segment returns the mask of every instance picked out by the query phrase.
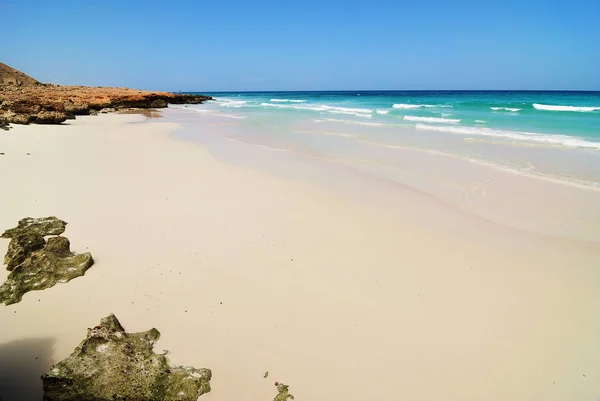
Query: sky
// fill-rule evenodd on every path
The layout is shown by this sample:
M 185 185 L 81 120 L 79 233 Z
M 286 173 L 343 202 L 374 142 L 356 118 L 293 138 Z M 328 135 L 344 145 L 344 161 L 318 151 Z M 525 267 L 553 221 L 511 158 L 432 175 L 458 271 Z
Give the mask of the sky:
M 352 1 L 323 0 L 265 1 L 260 0 L 100 1 L 0 0 L 2 41 L 0 45 L 0 61 L 43 81 L 67 85 L 118 86 L 152 90 L 184 91 L 319 90 L 441 90 L 445 89 L 536 90 L 600 90 L 600 0 L 493 1 L 423 0 L 401 1 L 368 0 Z

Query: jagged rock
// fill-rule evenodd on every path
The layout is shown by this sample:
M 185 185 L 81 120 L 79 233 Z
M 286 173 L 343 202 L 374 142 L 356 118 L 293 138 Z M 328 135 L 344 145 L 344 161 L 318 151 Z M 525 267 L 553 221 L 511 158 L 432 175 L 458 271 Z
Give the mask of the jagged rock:
M 40 124 L 59 124 L 67 120 L 67 116 L 64 112 L 52 111 L 42 111 L 37 114 L 36 120 L 35 118 L 35 123 Z
M 11 242 L 9 244 L 7 253 L 3 261 L 7 266 L 7 270 L 12 271 L 17 266 L 26 260 L 27 257 L 33 252 L 43 248 L 45 244 L 44 236 L 49 235 L 58 235 L 64 232 L 67 223 L 55 217 L 48 217 L 44 218 L 25 218 L 20 220 L 17 227 L 5 231 L 1 236 L 3 238 L 10 238 Z
M 68 358 L 52 366 L 47 374 L 43 375 L 44 401 L 196 401 L 199 396 L 210 391 L 211 370 L 207 369 L 197 369 L 190 367 L 169 367 L 167 356 L 153 353 L 154 343 L 160 338 L 160 333 L 154 328 L 146 332 L 138 333 L 127 333 L 113 314 L 101 320 L 100 325 L 88 330 L 87 336 Z
M 275 384 L 277 388 L 278 392 L 279 393 L 275 396 L 274 401 L 286 401 L 289 399 L 294 400 L 294 396 L 293 395 L 289 393 L 289 385 L 286 385 L 282 383 L 278 383 L 276 382 Z
M 4 262 L 7 266 L 7 271 L 12 271 L 20 264 L 24 262 L 29 255 L 33 252 L 43 248 L 46 243 L 42 235 L 35 231 L 26 231 L 18 233 L 11 238 L 6 255 L 5 254 Z
M 95 116 L 98 115 L 98 111 L 94 109 L 90 109 L 89 111 L 89 115 Z
M 64 232 L 68 223 L 53 216 L 49 216 L 51 217 L 36 218 L 29 217 L 19 220 L 17 227 L 4 231 L 0 237 L 5 238 L 13 238 L 16 234 L 30 231 L 38 233 L 43 236 L 52 235 L 60 235 Z
M 93 264 L 92 255 L 88 253 L 73 255 L 70 250 L 70 242 L 66 237 L 50 237 L 42 249 L 34 251 L 20 264 L 13 268 L 6 281 L 0 287 L 0 302 L 8 305 L 20 302 L 24 294 L 30 291 L 47 289 L 60 282 L 65 283 L 84 274 Z

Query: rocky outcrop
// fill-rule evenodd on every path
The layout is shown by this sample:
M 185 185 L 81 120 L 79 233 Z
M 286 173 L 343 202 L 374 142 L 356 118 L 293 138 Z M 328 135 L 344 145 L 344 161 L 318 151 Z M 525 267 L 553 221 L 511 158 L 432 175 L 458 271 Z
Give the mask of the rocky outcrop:
M 8 130 L 10 127 L 8 120 L 5 118 L 0 117 L 0 130 Z
M 67 223 L 55 217 L 38 218 L 28 218 L 20 220 L 18 226 L 3 233 L 2 237 L 11 239 L 4 261 L 10 273 L 5 281 L 0 287 L 0 302 L 8 305 L 20 302 L 24 294 L 30 291 L 47 289 L 59 283 L 65 283 L 84 274 L 94 264 L 90 253 L 75 255 L 71 253 L 69 239 L 60 236 L 50 237 L 46 243 L 44 236 L 63 234 Z
M 87 336 L 68 358 L 52 366 L 47 374 L 42 376 L 45 401 L 196 401 L 198 397 L 210 391 L 211 370 L 207 369 L 198 369 L 190 367 L 170 367 L 166 355 L 154 353 L 153 346 L 160 336 L 159 330 L 153 329 L 140 333 L 127 333 L 113 314 L 101 320 L 100 325 L 87 330 Z
M 74 86 L 45 85 L 15 86 L 0 86 L 0 120 L 4 120 L 8 123 L 21 124 L 59 124 L 70 118 L 79 115 L 89 115 L 101 110 L 120 110 L 134 108 L 146 109 L 151 108 L 164 108 L 171 104 L 197 104 L 213 98 L 207 96 L 178 94 L 163 92 L 152 92 L 123 88 L 114 88 Z

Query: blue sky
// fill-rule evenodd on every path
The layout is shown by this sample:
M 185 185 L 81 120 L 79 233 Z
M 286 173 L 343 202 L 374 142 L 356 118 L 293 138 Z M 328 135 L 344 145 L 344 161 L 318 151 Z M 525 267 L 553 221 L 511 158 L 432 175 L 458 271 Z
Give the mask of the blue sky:
M 141 89 L 197 91 L 244 90 L 427 89 L 553 89 L 600 90 L 600 1 L 512 1 L 451 1 L 435 0 L 389 1 L 371 0 L 351 1 L 305 0 L 253 1 L 205 0 L 189 1 L 52 1 L 0 0 L 2 31 L 6 32 L 0 48 L 0 60 L 44 82 L 71 84 L 136 87 Z

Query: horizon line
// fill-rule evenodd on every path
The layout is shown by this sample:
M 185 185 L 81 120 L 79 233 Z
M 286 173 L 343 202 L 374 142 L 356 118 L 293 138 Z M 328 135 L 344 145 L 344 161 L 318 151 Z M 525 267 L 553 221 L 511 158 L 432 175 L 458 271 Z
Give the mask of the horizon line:
M 194 90 L 190 91 L 181 91 L 181 93 L 266 93 L 278 93 L 301 92 L 581 92 L 600 93 L 600 89 L 594 90 L 570 89 L 332 89 L 330 90 L 324 89 L 322 90 L 210 90 L 198 91 Z M 177 93 L 179 90 L 171 92 Z

